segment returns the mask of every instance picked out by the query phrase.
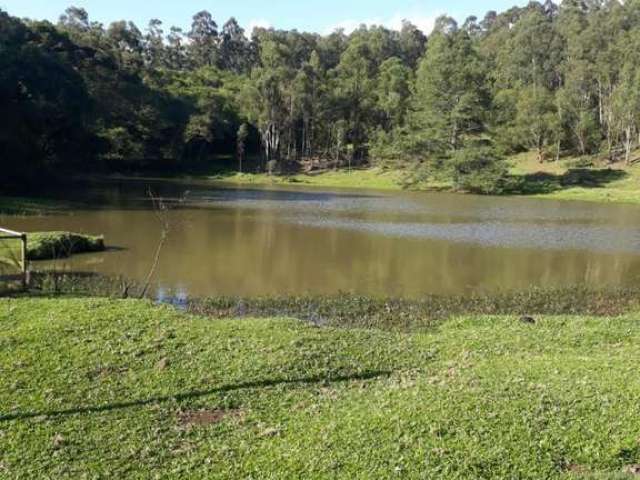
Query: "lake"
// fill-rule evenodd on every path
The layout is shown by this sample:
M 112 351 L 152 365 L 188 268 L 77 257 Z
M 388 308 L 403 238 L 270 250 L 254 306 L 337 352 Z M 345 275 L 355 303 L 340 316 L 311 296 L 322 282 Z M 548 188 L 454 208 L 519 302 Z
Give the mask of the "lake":
M 326 294 L 345 292 L 383 296 L 419 297 L 423 294 L 462 294 L 582 284 L 599 287 L 628 285 L 640 281 L 640 206 L 446 194 L 304 189 L 300 187 L 249 188 L 202 182 L 174 181 L 114 180 L 83 185 L 50 196 L 70 201 L 72 206 L 60 214 L 31 217 L 3 217 L 1 226 L 24 231 L 65 230 L 105 235 L 108 246 L 116 247 L 105 253 L 81 255 L 58 263 L 76 271 L 123 275 L 140 280 L 147 275 L 159 238 L 160 226 L 146 193 L 149 187 L 158 195 L 185 200 L 170 210 L 171 231 L 156 274 L 158 294 L 203 296 L 208 295 Z

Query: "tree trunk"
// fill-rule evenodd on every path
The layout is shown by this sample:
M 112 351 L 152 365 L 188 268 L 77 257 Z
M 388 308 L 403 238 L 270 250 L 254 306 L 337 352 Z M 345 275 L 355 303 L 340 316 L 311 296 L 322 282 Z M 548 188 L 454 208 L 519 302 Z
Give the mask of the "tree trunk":
M 602 89 L 602 85 L 600 80 L 598 80 L 598 94 L 599 116 L 599 120 L 601 127 L 604 123 L 604 113 L 603 108 Z
M 626 165 L 630 165 L 631 164 L 632 130 L 632 126 L 628 125 L 625 131 L 625 161 Z

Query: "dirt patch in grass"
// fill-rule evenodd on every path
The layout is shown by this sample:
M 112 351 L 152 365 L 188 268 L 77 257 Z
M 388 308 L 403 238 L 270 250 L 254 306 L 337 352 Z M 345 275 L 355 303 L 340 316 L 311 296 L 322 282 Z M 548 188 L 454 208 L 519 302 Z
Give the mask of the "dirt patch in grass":
M 207 426 L 219 423 L 228 418 L 233 418 L 241 415 L 241 410 L 236 410 L 214 409 L 212 410 L 201 410 L 183 411 L 178 413 L 178 422 L 180 426 L 187 428 L 197 426 Z
M 86 375 L 89 380 L 94 380 L 103 379 L 113 375 L 122 374 L 128 371 L 128 367 L 102 366 L 89 371 Z

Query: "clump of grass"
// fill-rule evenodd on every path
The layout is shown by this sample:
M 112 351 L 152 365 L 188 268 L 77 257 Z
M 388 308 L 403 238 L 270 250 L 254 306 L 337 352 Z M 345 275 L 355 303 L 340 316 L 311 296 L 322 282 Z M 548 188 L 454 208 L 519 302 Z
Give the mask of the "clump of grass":
M 419 300 L 401 299 L 386 299 L 342 294 L 337 296 L 302 296 L 249 298 L 235 297 L 222 297 L 191 300 L 188 304 L 189 312 L 221 318 L 256 317 L 269 317 L 278 316 L 295 318 L 319 324 L 345 327 L 399 329 L 409 329 L 431 327 L 448 318 L 464 315 L 586 315 L 604 316 L 619 315 L 640 307 L 640 288 L 625 288 L 598 290 L 582 286 L 577 286 L 559 289 L 531 289 L 526 291 L 497 294 L 462 296 L 444 296 L 428 295 Z
M 105 247 L 104 236 L 97 236 L 68 232 L 37 232 L 27 233 L 27 256 L 28 260 L 52 260 L 66 258 L 72 255 L 80 253 L 96 252 L 105 251 Z M 14 264 L 19 260 L 20 256 L 19 252 L 20 246 L 20 242 L 9 240 L 0 244 L 0 264 Z
M 53 259 L 66 258 L 74 254 L 80 253 L 97 252 L 105 250 L 104 236 L 96 236 L 67 232 L 36 232 L 28 234 L 27 238 L 28 242 L 27 255 L 30 260 L 48 260 Z

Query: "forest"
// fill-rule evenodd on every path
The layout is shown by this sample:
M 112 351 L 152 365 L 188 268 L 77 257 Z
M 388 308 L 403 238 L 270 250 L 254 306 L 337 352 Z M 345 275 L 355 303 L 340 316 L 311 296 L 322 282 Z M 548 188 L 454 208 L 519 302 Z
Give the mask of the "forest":
M 500 193 L 508 182 L 505 158 L 518 152 L 534 151 L 539 162 L 552 162 L 566 156 L 603 158 L 607 161 L 632 163 L 640 140 L 640 0 L 564 0 L 559 6 L 549 0 L 467 19 L 463 22 L 441 15 L 428 37 L 407 19 L 399 31 L 377 26 L 362 26 L 349 34 L 339 29 L 328 35 L 260 28 L 247 33 L 233 17 L 220 25 L 211 12 L 195 13 L 190 30 L 167 26 L 155 18 L 144 28 L 124 20 L 105 25 L 92 21 L 88 11 L 70 6 L 55 23 L 16 18 L 0 10 L 0 155 L 3 160 L 0 188 L 9 189 L 72 173 L 155 171 L 177 172 L 198 165 L 253 169 L 273 173 L 305 168 L 374 165 L 404 172 L 407 184 L 429 177 L 448 177 L 461 189 L 486 193 Z

